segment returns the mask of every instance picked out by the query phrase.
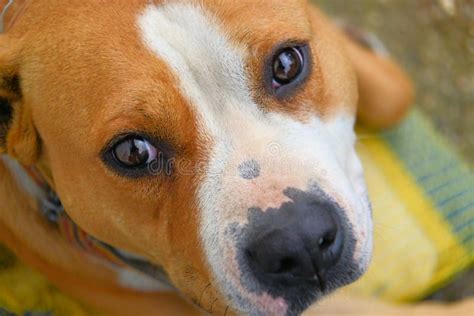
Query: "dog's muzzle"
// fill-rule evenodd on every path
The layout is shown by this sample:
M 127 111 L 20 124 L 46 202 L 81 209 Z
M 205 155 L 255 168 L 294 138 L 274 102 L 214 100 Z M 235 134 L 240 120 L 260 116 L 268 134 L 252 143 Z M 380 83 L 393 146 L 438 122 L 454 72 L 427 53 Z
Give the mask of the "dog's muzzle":
M 245 255 L 250 268 L 261 283 L 270 288 L 289 287 L 297 287 L 303 282 L 311 283 L 322 291 L 326 288 L 327 273 L 337 262 L 341 258 L 344 240 L 344 232 L 341 227 L 339 216 L 337 212 L 337 206 L 329 202 L 308 199 L 299 203 L 294 203 L 283 206 L 288 210 L 283 209 L 270 216 L 265 217 L 257 230 L 252 233 L 255 237 L 245 250 Z M 291 213 L 293 216 L 285 216 Z
M 278 208 L 263 210 L 256 208 L 249 209 L 249 222 L 238 235 L 243 236 L 238 244 L 239 252 L 239 265 L 243 275 L 244 283 L 248 290 L 256 294 L 267 293 L 276 298 L 283 298 L 288 305 L 289 314 L 299 314 L 316 300 L 337 288 L 352 282 L 360 276 L 363 271 L 357 271 L 357 265 L 353 257 L 355 241 L 353 237 L 343 210 L 333 199 L 321 192 L 305 192 L 295 189 L 287 189 L 285 193 L 292 200 L 283 204 Z

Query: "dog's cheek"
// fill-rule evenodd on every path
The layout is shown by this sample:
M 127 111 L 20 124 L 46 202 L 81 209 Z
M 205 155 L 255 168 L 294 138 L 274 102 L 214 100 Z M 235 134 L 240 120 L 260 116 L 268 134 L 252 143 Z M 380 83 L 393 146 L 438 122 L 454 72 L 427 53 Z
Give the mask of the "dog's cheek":
M 173 224 L 170 230 L 171 237 L 170 240 L 170 254 L 167 263 L 166 269 L 174 285 L 193 302 L 208 312 L 223 314 L 226 308 L 225 303 L 226 300 L 221 297 L 218 289 L 211 275 L 210 268 L 207 262 L 201 245 L 201 241 L 197 238 L 196 230 L 198 221 L 191 216 L 188 220 L 183 218 L 172 220 Z
M 156 235 L 155 241 L 162 250 L 160 261 L 174 286 L 190 300 L 208 311 L 214 302 L 214 310 L 219 309 L 219 304 L 214 300 L 223 301 L 214 286 L 204 253 L 200 233 L 200 210 L 197 203 L 193 183 L 198 183 L 203 171 L 196 166 L 199 161 L 203 166 L 206 162 L 206 156 L 205 151 L 190 146 L 186 158 L 187 164 L 184 166 L 177 163 L 172 179 L 168 179 L 169 186 L 166 190 L 166 194 L 156 201 L 159 205 L 156 215 L 159 219 L 154 230 L 160 231 Z

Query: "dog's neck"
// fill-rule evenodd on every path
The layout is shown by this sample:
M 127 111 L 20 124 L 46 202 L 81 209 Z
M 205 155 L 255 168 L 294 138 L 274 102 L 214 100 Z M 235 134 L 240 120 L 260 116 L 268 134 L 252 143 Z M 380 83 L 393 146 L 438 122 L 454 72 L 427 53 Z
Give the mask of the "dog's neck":
M 58 196 L 51 187 L 37 168 L 21 166 L 17 161 L 5 155 L 0 156 L 0 160 L 3 161 L 24 192 L 29 195 L 36 204 L 36 208 L 41 214 L 43 219 L 50 224 L 51 228 L 59 231 L 61 234 L 71 245 L 92 258 L 100 260 L 105 264 L 115 269 L 131 269 L 141 274 L 145 277 L 153 279 L 152 285 L 149 290 L 172 290 L 173 288 L 166 274 L 162 268 L 153 264 L 141 257 L 119 249 L 97 239 L 87 233 L 82 229 L 69 217 L 62 204 Z

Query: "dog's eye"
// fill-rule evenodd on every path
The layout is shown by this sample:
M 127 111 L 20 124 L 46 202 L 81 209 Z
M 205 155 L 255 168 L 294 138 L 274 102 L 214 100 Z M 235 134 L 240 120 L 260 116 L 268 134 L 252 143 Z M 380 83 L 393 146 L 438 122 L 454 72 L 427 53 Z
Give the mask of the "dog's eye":
M 298 44 L 294 42 L 287 42 L 276 47 L 266 60 L 264 67 L 264 85 L 266 92 L 274 96 L 277 100 L 282 101 L 289 98 L 299 91 L 303 87 L 310 77 L 313 68 L 310 44 L 302 42 Z
M 290 84 L 294 81 L 299 77 L 303 70 L 305 60 L 301 51 L 301 48 L 297 47 L 287 47 L 277 52 L 273 60 L 273 88 L 278 88 L 284 85 Z
M 122 176 L 130 178 L 137 178 L 149 176 L 158 176 L 162 175 L 169 176 L 173 175 L 176 151 L 168 143 L 153 137 L 145 136 L 141 133 L 118 136 L 107 145 L 102 151 L 101 156 L 105 165 L 115 172 Z
M 114 156 L 115 160 L 125 168 L 134 169 L 142 167 L 145 167 L 154 160 L 157 159 L 157 149 L 147 141 L 142 138 L 138 137 L 130 137 L 121 141 L 114 146 L 112 151 Z

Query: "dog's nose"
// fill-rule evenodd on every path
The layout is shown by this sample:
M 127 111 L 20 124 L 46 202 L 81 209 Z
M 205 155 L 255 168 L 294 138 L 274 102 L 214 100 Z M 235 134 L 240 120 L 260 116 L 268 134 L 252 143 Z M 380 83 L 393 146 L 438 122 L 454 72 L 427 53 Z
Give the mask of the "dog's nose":
M 266 216 L 266 222 L 259 225 L 261 230 L 246 249 L 246 253 L 250 268 L 254 274 L 259 276 L 264 282 L 272 287 L 297 285 L 303 281 L 318 281 L 320 288 L 324 291 L 326 280 L 326 273 L 337 263 L 341 256 L 344 242 L 344 234 L 337 216 L 336 208 L 331 203 L 318 203 L 312 202 L 285 205 L 284 214 L 275 214 Z

